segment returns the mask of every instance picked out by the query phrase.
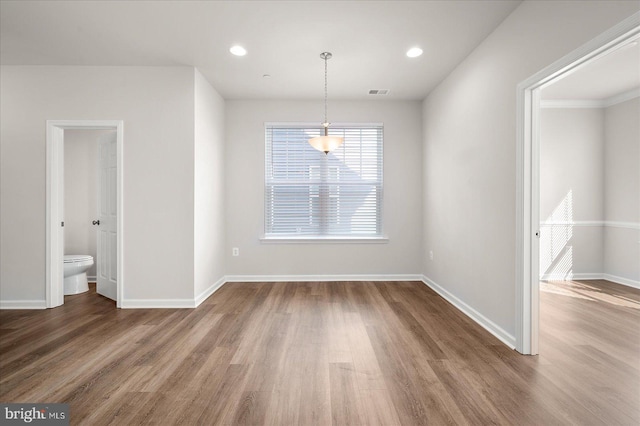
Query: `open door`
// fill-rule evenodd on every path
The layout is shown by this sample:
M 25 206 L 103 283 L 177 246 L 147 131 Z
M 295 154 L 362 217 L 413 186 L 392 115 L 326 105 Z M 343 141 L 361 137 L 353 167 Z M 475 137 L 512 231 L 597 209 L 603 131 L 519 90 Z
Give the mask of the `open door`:
M 97 261 L 97 293 L 113 300 L 117 300 L 117 167 L 116 144 L 116 131 L 100 136 L 98 143 L 98 183 L 99 187 L 98 210 Z

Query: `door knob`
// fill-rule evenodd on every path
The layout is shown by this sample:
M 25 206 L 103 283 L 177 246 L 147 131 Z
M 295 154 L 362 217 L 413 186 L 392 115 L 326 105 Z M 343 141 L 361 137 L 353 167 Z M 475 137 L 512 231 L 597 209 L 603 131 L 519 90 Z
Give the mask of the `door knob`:
M 92 224 L 95 225 L 100 225 L 100 220 L 96 220 L 92 221 Z

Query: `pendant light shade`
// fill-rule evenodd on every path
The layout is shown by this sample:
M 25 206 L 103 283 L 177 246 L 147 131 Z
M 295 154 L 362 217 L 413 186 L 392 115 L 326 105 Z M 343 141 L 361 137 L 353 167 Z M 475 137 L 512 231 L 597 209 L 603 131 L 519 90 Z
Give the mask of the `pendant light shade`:
M 312 138 L 309 141 L 310 145 L 314 148 L 327 154 L 331 151 L 341 146 L 344 141 L 344 138 L 336 136 L 329 136 L 328 129 L 330 124 L 327 118 L 327 60 L 331 58 L 332 54 L 329 52 L 324 52 L 319 55 L 324 60 L 325 66 L 325 76 L 324 97 L 325 119 L 322 124 L 324 128 L 324 135 Z
M 323 123 L 324 129 L 324 135 L 316 137 L 309 139 L 309 142 L 312 147 L 327 154 L 342 145 L 344 138 L 336 136 L 328 136 L 328 122 Z
M 337 148 L 341 146 L 344 141 L 343 137 L 331 136 L 326 135 L 324 136 L 315 137 L 309 140 L 310 145 L 314 148 L 327 154 Z

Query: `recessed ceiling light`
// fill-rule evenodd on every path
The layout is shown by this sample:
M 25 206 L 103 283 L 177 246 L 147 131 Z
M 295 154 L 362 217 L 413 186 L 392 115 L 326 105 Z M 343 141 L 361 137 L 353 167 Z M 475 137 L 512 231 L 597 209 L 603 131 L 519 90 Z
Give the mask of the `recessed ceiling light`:
M 411 58 L 417 57 L 423 54 L 423 50 L 418 47 L 412 47 L 414 48 L 410 48 L 406 53 L 407 56 Z
M 245 56 L 247 53 L 246 49 L 241 46 L 237 45 L 233 45 L 229 50 L 231 54 L 238 56 Z

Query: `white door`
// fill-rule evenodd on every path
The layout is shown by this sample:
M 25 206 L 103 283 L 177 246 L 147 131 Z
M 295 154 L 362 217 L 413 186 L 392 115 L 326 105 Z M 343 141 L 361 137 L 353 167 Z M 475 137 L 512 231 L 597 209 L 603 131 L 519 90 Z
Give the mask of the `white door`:
M 98 164 L 99 170 L 98 187 L 98 218 L 97 255 L 97 293 L 113 300 L 117 300 L 117 190 L 117 184 L 116 131 L 100 137 L 98 141 Z

